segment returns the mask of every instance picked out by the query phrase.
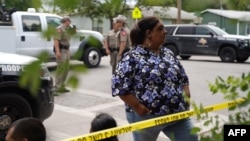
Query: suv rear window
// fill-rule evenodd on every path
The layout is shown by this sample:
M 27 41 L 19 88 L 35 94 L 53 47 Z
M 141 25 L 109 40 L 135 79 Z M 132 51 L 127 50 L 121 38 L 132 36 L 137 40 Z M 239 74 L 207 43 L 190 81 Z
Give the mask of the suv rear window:
M 177 32 L 176 30 L 176 35 L 180 34 L 183 35 L 192 35 L 193 33 L 194 28 L 192 27 L 178 27 Z
M 196 35 L 209 35 L 209 33 L 210 33 L 208 29 L 203 27 L 196 27 L 195 34 Z
M 165 28 L 167 32 L 167 35 L 172 35 L 176 27 L 177 26 L 166 26 Z

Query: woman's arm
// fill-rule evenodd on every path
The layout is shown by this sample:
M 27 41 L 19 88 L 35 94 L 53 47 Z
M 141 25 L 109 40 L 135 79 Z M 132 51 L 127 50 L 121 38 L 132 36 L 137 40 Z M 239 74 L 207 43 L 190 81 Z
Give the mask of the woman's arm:
M 184 85 L 184 87 L 183 88 L 185 93 L 188 98 L 192 97 L 191 96 L 190 92 L 189 85 Z
M 136 97 L 132 94 L 127 94 L 125 95 L 120 95 L 119 97 L 128 105 L 139 115 L 142 116 L 148 113 L 150 113 L 150 111 L 151 110 L 147 109 L 147 107 L 140 103 Z

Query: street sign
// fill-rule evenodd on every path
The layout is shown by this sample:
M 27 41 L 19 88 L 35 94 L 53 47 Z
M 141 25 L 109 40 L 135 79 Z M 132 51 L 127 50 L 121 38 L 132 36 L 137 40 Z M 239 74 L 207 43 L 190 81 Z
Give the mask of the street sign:
M 142 14 L 139 8 L 137 7 L 135 7 L 132 12 L 132 17 L 133 19 L 137 19 L 142 18 Z

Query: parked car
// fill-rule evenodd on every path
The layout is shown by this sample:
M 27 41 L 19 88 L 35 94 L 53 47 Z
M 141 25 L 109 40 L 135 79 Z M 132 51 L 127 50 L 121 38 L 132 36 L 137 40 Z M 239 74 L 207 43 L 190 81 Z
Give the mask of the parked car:
M 249 58 L 250 54 L 250 37 L 239 35 L 231 35 L 227 33 L 221 29 L 215 26 L 211 25 L 193 25 L 189 24 L 187 25 L 182 24 L 178 25 L 165 25 L 165 29 L 167 30 L 167 34 L 165 40 L 164 46 L 170 49 L 176 56 L 180 56 L 183 59 L 189 59 L 191 56 L 196 55 L 219 56 L 222 62 L 234 62 L 235 60 L 238 62 L 245 62 Z
M 40 13 L 31 8 L 26 11 L 21 11 L 5 10 L 8 12 L 1 13 L 2 10 L 0 6 L 0 40 L 1 46 L 0 51 L 3 52 L 19 54 L 31 56 L 36 57 L 42 52 L 47 52 L 50 58 L 54 58 L 53 45 L 54 43 L 52 35 L 47 35 L 46 38 L 41 35 L 48 33 L 53 33 L 52 31 L 48 31 L 48 29 L 54 29 L 61 24 L 61 16 L 55 14 L 47 13 Z M 98 67 L 100 63 L 102 56 L 105 56 L 106 54 L 102 43 L 104 38 L 102 34 L 96 31 L 86 30 L 81 30 L 76 28 L 76 34 L 72 38 L 70 42 L 70 51 L 72 58 L 83 62 L 87 67 L 92 68 Z M 89 38 L 93 39 L 94 38 L 97 43 L 93 44 Z M 76 58 L 75 58 L 75 53 L 82 54 Z M 71 25 L 72 28 L 76 26 Z M 8 13 L 8 15 L 5 14 Z
M 33 117 L 37 118 L 42 121 L 48 118 L 52 115 L 54 108 L 53 80 L 47 67 L 43 63 L 41 66 L 41 71 L 40 75 L 41 85 L 35 93 L 31 92 L 29 86 L 25 87 L 21 86 L 19 81 L 21 72 L 25 71 L 25 66 L 32 62 L 37 60 L 36 58 L 28 56 L 0 52 L 0 140 L 4 140 L 5 134 L 9 126 L 15 121 L 21 118 L 26 117 Z

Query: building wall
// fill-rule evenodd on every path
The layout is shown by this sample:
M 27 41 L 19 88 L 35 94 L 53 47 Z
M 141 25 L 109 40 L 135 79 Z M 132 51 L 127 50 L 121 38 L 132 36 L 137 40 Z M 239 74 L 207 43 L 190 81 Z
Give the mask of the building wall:
M 229 18 L 224 18 L 225 20 L 224 21 L 226 22 L 223 23 L 223 27 L 227 33 L 228 32 L 230 34 L 237 34 L 237 26 L 238 20 L 228 19 Z
M 236 19 L 231 19 L 224 17 L 220 17 L 222 16 L 214 14 L 212 13 L 206 12 L 201 15 L 203 19 L 202 18 L 202 23 L 205 24 L 212 24 L 217 26 L 224 30 L 230 34 L 234 34 L 245 35 L 247 34 L 248 24 L 250 25 L 250 22 L 240 21 L 239 21 Z M 238 23 L 239 29 L 237 26 Z M 250 28 L 249 31 L 248 33 L 250 33 Z
M 71 16 L 72 24 L 76 25 L 78 29 L 82 29 L 91 30 L 92 28 L 92 21 L 91 19 L 84 16 L 76 15 L 71 15 L 70 18 Z
M 240 28 L 240 34 L 243 35 L 250 35 L 250 22 L 241 22 L 240 25 L 241 25 Z
M 207 13 L 204 13 L 200 16 L 202 16 L 202 24 L 211 24 L 219 27 L 222 28 L 223 19 L 219 16 L 217 15 L 206 12 Z

